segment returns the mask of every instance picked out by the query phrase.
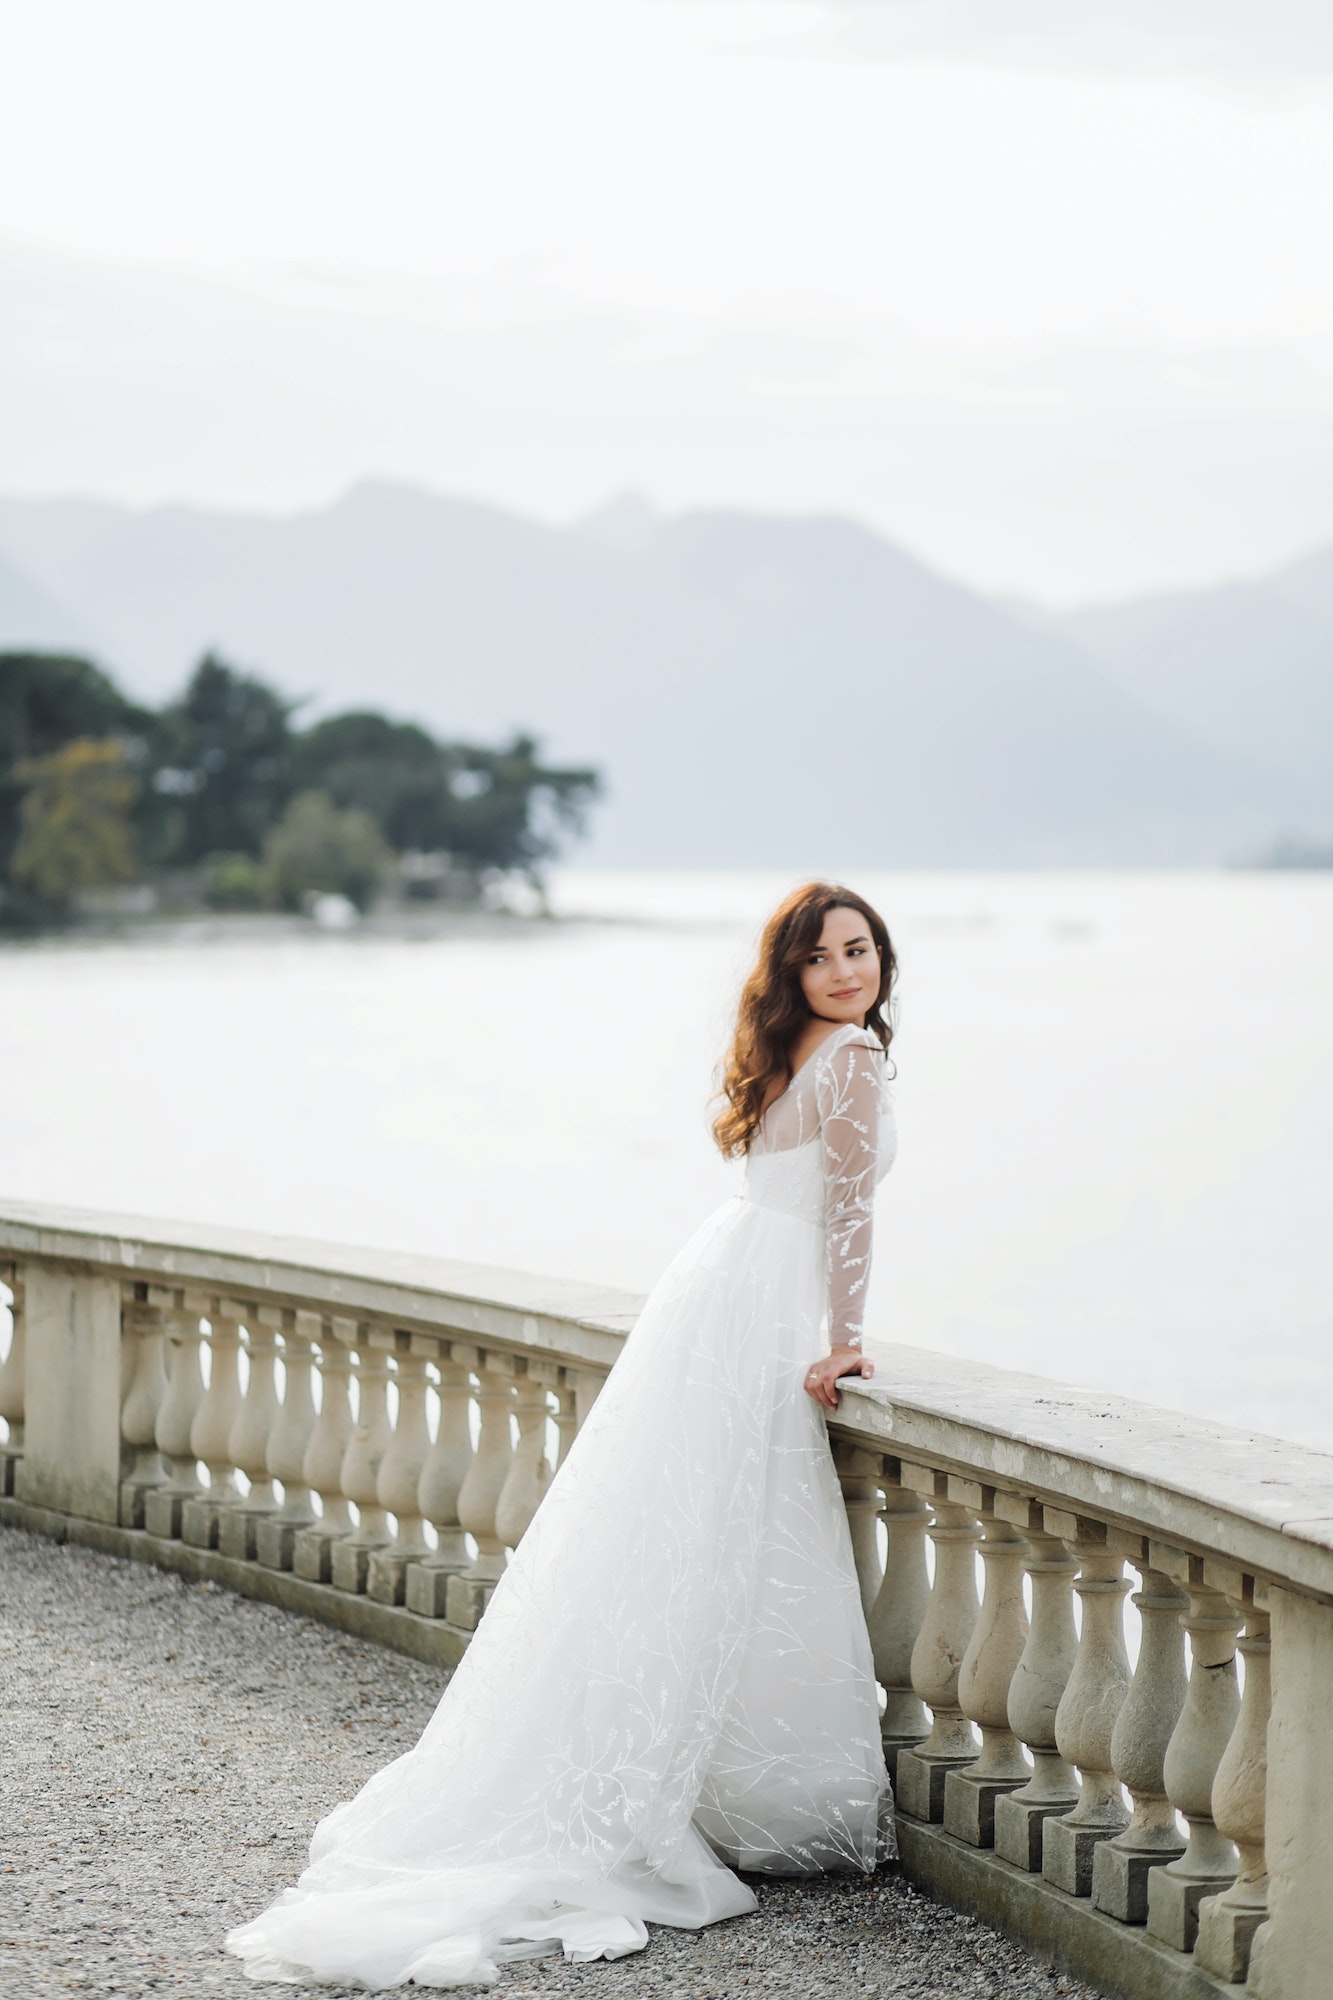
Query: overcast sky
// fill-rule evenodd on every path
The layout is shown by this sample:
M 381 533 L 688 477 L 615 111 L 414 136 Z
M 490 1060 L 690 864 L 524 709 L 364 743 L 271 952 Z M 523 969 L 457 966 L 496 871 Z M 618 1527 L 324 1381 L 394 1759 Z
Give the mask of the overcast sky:
M 400 477 L 562 520 L 632 487 L 666 506 L 733 504 L 857 515 L 956 576 L 1061 603 L 1265 568 L 1333 539 L 1333 15 L 1326 0 L 433 0 L 243 0 L 208 9 L 162 0 L 45 0 L 9 15 L 0 145 L 0 490 L 284 508 L 324 501 L 361 475 Z

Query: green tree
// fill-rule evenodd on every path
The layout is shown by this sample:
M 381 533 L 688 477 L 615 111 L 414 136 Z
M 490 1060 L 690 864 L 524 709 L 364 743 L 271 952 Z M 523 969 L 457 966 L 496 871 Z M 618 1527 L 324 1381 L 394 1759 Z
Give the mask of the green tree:
M 129 762 L 146 760 L 146 746 L 156 724 L 151 712 L 127 700 L 105 673 L 83 658 L 27 652 L 0 652 L 0 878 L 9 876 L 22 832 L 20 812 L 25 786 L 18 774 L 20 766 L 46 757 L 79 739 L 121 739 Z M 145 802 L 141 793 L 139 810 L 142 814 Z
M 250 855 L 223 853 L 209 856 L 202 869 L 202 884 L 204 899 L 211 908 L 222 910 L 257 910 L 263 906 L 267 893 L 267 881 L 262 863 Z
M 139 873 L 130 816 L 140 783 L 128 766 L 120 744 L 81 738 L 42 758 L 19 764 L 17 774 L 24 789 L 20 812 L 21 836 L 12 863 L 12 877 L 52 902 L 62 904 L 81 891 L 133 881 Z
M 354 711 L 324 720 L 295 738 L 291 763 L 300 787 L 323 790 L 337 805 L 368 811 L 396 850 L 447 851 L 472 872 L 521 869 L 535 881 L 566 835 L 582 830 L 587 807 L 599 792 L 599 775 L 589 768 L 565 769 L 543 765 L 536 738 L 520 733 L 498 749 L 436 740 L 417 725 L 393 722 L 374 712 Z
M 290 715 L 294 706 L 256 677 L 239 673 L 210 653 L 197 666 L 181 698 L 163 712 L 155 743 L 156 759 L 155 790 L 173 799 L 179 812 L 178 858 L 191 864 L 219 851 L 258 855 L 267 832 L 277 821 L 292 792 Z
M 423 729 L 411 723 L 396 723 L 375 712 L 356 711 L 335 715 L 312 726 L 294 740 L 292 766 L 297 790 L 321 790 L 339 807 L 368 811 L 395 850 L 433 850 L 447 846 L 453 800 L 446 765 L 446 751 Z
M 323 792 L 302 792 L 290 802 L 280 822 L 269 831 L 264 844 L 264 870 L 274 896 L 286 908 L 299 908 L 306 895 L 319 892 L 343 894 L 361 909 L 366 908 L 392 866 L 393 857 L 372 817 L 357 808 L 339 810 Z
M 545 863 L 557 853 L 564 837 L 583 831 L 588 808 L 601 792 L 600 774 L 593 768 L 553 768 L 539 762 L 537 738 L 517 732 L 508 744 L 496 749 L 461 744 L 444 746 L 451 799 L 445 838 L 439 843 L 475 869 L 523 870 L 534 883 L 539 883 Z

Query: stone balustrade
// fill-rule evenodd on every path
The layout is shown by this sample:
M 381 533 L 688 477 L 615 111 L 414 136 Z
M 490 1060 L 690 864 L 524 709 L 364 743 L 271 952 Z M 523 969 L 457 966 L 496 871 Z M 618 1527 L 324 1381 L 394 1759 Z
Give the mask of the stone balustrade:
M 931 1892 L 1002 1926 L 1040 1956 L 1127 2000 L 1192 2000 L 1238 1993 L 1264 2000 L 1327 2000 L 1333 1986 L 1333 1457 L 1102 1395 L 902 1347 L 880 1347 L 874 1381 L 848 1384 L 831 1431 L 882 1696 L 885 1753 L 896 1780 L 902 1867 Z M 618 1293 L 426 1259 L 10 1204 L 0 1215 L 0 1277 L 11 1299 L 12 1332 L 0 1374 L 0 1518 L 282 1603 L 447 1666 L 458 1659 L 632 1323 L 637 1302 Z

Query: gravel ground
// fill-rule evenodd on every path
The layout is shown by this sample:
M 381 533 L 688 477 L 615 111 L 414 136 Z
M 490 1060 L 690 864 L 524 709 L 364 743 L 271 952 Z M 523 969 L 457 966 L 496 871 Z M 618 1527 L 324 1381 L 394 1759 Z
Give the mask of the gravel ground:
M 221 1947 L 226 1928 L 260 1909 L 299 1874 L 313 1823 L 416 1737 L 439 1697 L 438 1672 L 300 1617 L 151 1569 L 0 1528 L 0 1996 L 29 2000 L 91 1994 L 240 1995 L 305 1993 L 332 2000 L 333 1988 L 253 1987 Z M 1035 1965 L 988 1927 L 929 1902 L 885 1869 L 870 1884 L 841 1880 L 758 1886 L 760 1912 L 697 1934 L 655 1929 L 647 1952 L 613 1964 L 568 1965 L 558 1958 L 521 1962 L 490 1991 L 500 2000 L 579 1993 L 589 2000 L 727 2000 L 761 1991 L 777 2000 L 1050 2000 L 1095 2000 L 1087 1988 Z

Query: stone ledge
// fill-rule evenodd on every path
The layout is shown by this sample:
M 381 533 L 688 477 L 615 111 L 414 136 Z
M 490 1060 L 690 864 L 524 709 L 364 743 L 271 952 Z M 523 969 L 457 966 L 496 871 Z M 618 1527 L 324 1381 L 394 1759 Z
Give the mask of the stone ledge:
M 846 1379 L 831 1429 L 865 1448 L 955 1471 L 973 1481 L 1036 1496 L 1049 1503 L 1229 1564 L 1333 1604 L 1333 1455 L 1189 1415 L 933 1352 L 871 1341 L 866 1346 L 877 1367 L 873 1380 Z
M 37 1259 L 113 1276 L 217 1293 L 240 1299 L 282 1300 L 338 1315 L 396 1321 L 448 1337 L 547 1352 L 565 1364 L 610 1369 L 643 1301 L 616 1288 L 416 1254 L 278 1236 L 253 1231 L 0 1199 L 0 1251 L 6 1260 Z
M 1074 1897 L 1000 1859 L 992 1851 L 973 1848 L 933 1825 L 927 1824 L 896 1814 L 901 1870 L 907 1880 L 937 1900 L 991 1924 L 1023 1946 L 1035 1958 L 1085 1981 L 1113 2000 L 1241 2000 L 1245 1988 L 1222 1983 L 1198 1968 L 1192 1957 L 1177 1952 L 1148 1936 L 1142 1926 L 1127 1926 L 1093 1908 L 1088 1899 Z
M 848 1381 L 831 1428 L 868 1448 L 939 1466 L 1192 1551 L 1333 1604 L 1333 1455 L 1110 1395 L 908 1346 L 870 1343 L 878 1371 L 872 1382 Z M 598 1371 L 611 1367 L 642 1301 L 620 1290 L 421 1256 L 0 1199 L 0 1260 L 37 1260 L 96 1273 L 383 1321 Z
M 0 1525 L 20 1528 L 58 1542 L 73 1542 L 104 1554 L 156 1565 L 194 1581 L 213 1581 L 238 1594 L 299 1612 L 324 1624 L 448 1670 L 458 1664 L 471 1636 L 439 1620 L 426 1619 L 401 1607 L 389 1606 L 281 1571 L 133 1529 L 96 1522 L 0 1496 Z

